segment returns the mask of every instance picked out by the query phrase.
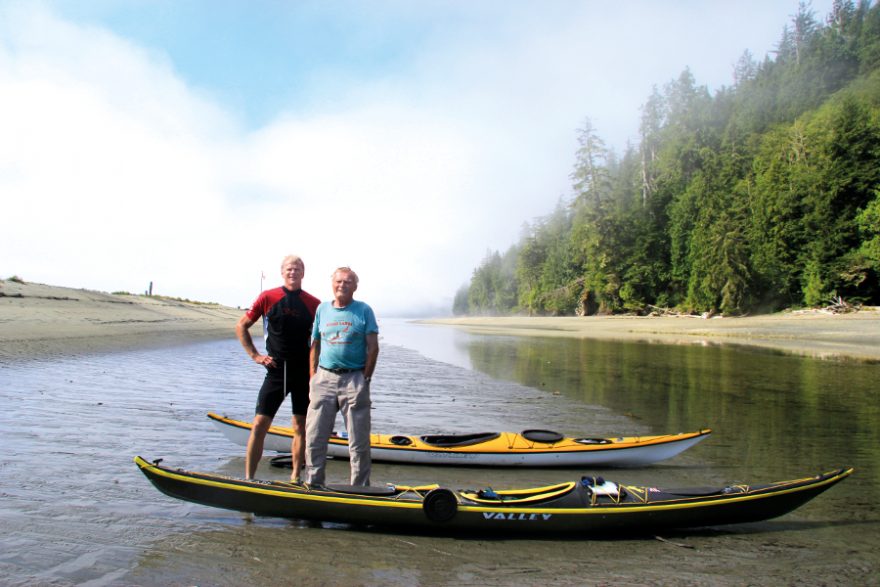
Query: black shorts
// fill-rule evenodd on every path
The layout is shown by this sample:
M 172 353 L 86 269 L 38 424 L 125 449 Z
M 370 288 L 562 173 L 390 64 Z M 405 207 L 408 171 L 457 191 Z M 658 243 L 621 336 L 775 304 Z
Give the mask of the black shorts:
M 287 363 L 287 372 L 286 376 L 287 390 L 284 389 L 285 371 L 284 362 L 280 362 L 279 367 L 275 368 L 266 367 L 266 375 L 258 396 L 255 413 L 259 415 L 263 415 L 274 418 L 286 395 L 290 392 L 292 403 L 292 414 L 297 415 L 306 415 L 309 403 L 309 366 L 295 366 Z

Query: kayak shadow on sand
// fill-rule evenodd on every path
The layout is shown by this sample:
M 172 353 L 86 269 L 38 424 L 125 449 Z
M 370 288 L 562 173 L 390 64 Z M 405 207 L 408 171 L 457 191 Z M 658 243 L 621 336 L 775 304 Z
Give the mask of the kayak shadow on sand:
M 802 532 L 861 525 L 878 525 L 878 520 L 837 520 L 815 521 L 783 520 L 768 520 L 768 521 L 748 523 L 733 525 L 670 530 L 662 533 L 663 537 L 670 538 L 683 538 L 704 537 L 708 538 L 739 535 L 745 536 L 789 532 Z
M 571 533 L 523 535 L 507 533 L 502 531 L 476 531 L 465 534 L 453 531 L 447 532 L 438 529 L 424 530 L 409 527 L 403 528 L 368 526 L 319 521 L 287 520 L 290 527 L 300 529 L 353 532 L 362 535 L 373 535 L 390 537 L 449 538 L 459 541 L 472 542 L 488 541 L 589 542 L 649 541 L 659 540 L 672 543 L 677 546 L 693 548 L 694 544 L 674 544 L 674 541 L 693 539 L 706 539 L 730 537 L 770 535 L 793 532 L 804 532 L 858 525 L 877 525 L 877 521 L 870 520 L 858 521 L 767 521 L 733 525 L 657 531 L 610 530 L 580 535 Z M 263 519 L 257 515 L 254 519 Z

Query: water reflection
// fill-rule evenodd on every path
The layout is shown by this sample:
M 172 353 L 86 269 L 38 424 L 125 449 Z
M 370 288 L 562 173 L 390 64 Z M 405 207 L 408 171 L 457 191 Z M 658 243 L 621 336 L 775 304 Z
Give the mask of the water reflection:
M 876 463 L 880 462 L 880 403 L 878 397 L 880 365 L 825 361 L 735 346 L 678 346 L 571 339 L 473 336 L 467 346 L 473 367 L 497 379 L 504 379 L 535 388 L 560 393 L 581 403 L 603 406 L 621 414 L 630 414 L 657 432 L 687 430 L 707 426 L 717 431 L 705 448 L 713 465 L 729 468 L 742 477 L 790 475 L 847 464 L 859 466 L 859 476 L 872 478 L 878 484 Z
M 422 356 L 445 363 L 467 369 L 472 367 L 468 349 L 469 345 L 470 335 L 459 329 L 438 325 L 410 321 L 403 319 L 380 319 L 380 340 L 382 345 L 388 344 L 417 350 Z

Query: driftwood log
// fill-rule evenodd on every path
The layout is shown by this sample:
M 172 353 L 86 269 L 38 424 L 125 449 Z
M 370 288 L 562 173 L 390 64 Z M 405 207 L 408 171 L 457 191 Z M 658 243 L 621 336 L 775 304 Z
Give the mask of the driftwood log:
M 837 296 L 830 301 L 833 303 L 821 309 L 825 312 L 835 314 L 857 312 L 861 309 L 861 305 L 857 304 L 851 304 L 847 302 L 841 297 Z

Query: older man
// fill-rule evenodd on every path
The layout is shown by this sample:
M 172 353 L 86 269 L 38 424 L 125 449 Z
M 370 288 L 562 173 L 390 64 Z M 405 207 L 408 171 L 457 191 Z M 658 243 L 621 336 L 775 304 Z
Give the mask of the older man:
M 371 416 L 370 381 L 375 368 L 379 351 L 377 322 L 373 310 L 365 303 L 352 299 L 359 281 L 356 273 L 347 266 L 334 271 L 331 282 L 334 298 L 332 302 L 324 302 L 317 308 L 312 334 L 310 369 L 310 396 L 306 432 L 306 483 L 319 486 L 324 484 L 327 448 L 337 413 L 341 411 L 347 426 L 352 485 L 369 485 L 371 464 L 370 448 Z
M 252 306 L 241 318 L 235 329 L 240 342 L 253 361 L 265 367 L 266 375 L 258 396 L 253 423 L 246 451 L 245 474 L 247 479 L 253 478 L 262 455 L 265 437 L 274 417 L 287 394 L 291 394 L 293 434 L 291 450 L 293 469 L 291 480 L 299 481 L 304 462 L 306 417 L 309 399 L 309 343 L 315 312 L 321 301 L 301 289 L 305 263 L 297 255 L 288 255 L 282 260 L 281 271 L 284 286 L 262 292 Z M 261 316 L 265 317 L 266 354 L 259 354 L 248 330 Z

